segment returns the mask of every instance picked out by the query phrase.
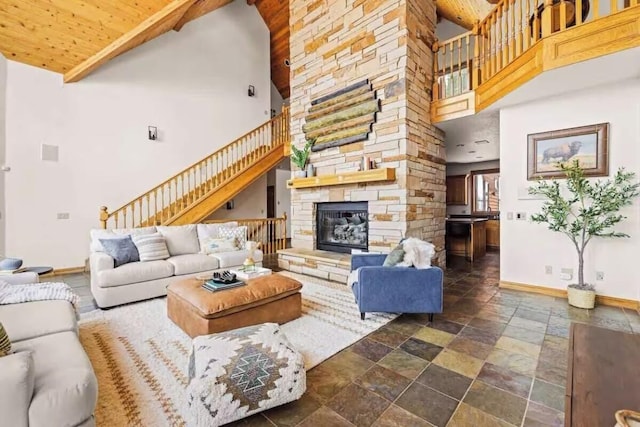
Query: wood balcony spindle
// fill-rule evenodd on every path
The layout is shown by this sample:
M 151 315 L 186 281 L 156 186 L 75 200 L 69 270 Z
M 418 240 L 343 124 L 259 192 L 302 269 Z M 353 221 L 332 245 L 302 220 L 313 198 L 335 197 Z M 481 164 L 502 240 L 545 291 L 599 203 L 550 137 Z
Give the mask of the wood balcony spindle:
M 592 4 L 590 10 L 592 10 L 592 21 L 598 19 L 600 15 L 599 6 L 599 0 L 591 0 Z M 577 9 L 576 12 L 577 16 L 582 14 L 577 12 L 581 10 L 582 9 Z
M 515 59 L 516 43 L 517 24 L 516 21 L 516 0 L 509 0 L 509 11 L 510 23 L 509 42 L 508 59 L 507 63 L 511 63 Z
M 552 31 L 553 17 L 553 0 L 544 0 L 544 8 L 542 12 L 542 37 L 546 37 L 551 35 Z
M 440 76 L 441 75 L 439 65 L 439 61 L 440 51 L 437 39 L 432 45 L 433 59 L 433 66 L 435 77 L 432 84 L 432 101 L 436 101 L 436 100 L 440 99 L 440 90 L 439 86 Z

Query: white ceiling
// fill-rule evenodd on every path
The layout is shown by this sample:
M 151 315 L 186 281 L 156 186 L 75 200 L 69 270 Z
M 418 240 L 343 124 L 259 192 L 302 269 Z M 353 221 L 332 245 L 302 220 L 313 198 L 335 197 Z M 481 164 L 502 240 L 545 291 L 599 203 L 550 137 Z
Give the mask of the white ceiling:
M 475 115 L 440 123 L 436 125 L 445 132 L 446 157 L 447 163 L 464 163 L 479 162 L 499 159 L 499 111 L 494 111 L 488 112 L 484 111 Z

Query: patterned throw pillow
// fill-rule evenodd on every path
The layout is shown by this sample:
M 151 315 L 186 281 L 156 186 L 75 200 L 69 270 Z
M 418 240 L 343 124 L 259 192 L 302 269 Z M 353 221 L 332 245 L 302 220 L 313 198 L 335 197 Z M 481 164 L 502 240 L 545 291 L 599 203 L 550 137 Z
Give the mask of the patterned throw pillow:
M 229 239 L 237 239 L 237 245 L 239 249 L 243 250 L 246 248 L 247 236 L 247 226 L 231 227 L 220 227 L 218 232 L 220 238 Z
M 137 248 L 134 244 L 131 236 L 127 235 L 128 236 L 122 236 L 105 239 L 99 239 L 100 242 L 106 253 L 114 259 L 114 266 L 117 267 L 129 263 L 139 261 L 139 256 Z
M 132 238 L 135 245 L 139 253 L 139 259 L 143 262 L 159 260 L 163 260 L 169 258 L 170 256 L 164 237 L 159 233 L 153 233 L 153 234 L 134 236 Z
M 11 342 L 1 322 L 0 325 L 0 357 L 6 356 L 6 355 L 10 354 L 11 350 Z
M 218 253 L 229 252 L 238 250 L 238 238 L 225 239 L 227 238 L 217 238 L 209 237 L 201 240 L 201 252 L 205 254 L 213 254 Z

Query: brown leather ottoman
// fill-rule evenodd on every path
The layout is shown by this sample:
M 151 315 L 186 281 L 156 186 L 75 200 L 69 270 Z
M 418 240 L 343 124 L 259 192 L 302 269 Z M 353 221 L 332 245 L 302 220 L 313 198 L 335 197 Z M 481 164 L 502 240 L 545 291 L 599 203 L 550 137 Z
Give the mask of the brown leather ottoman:
M 293 279 L 277 274 L 273 274 L 248 280 L 245 286 L 217 292 L 210 292 L 201 288 L 202 282 L 196 279 L 188 279 L 170 284 L 167 289 L 167 305 L 168 317 L 191 337 L 210 334 L 257 324 L 269 322 L 282 324 L 300 317 L 301 313 L 301 283 Z

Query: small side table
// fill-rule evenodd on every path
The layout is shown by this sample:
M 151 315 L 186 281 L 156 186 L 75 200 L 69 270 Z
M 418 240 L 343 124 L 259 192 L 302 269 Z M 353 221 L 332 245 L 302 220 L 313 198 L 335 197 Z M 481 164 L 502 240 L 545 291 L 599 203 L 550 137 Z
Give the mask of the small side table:
M 47 266 L 37 266 L 35 267 L 28 267 L 22 272 L 31 272 L 36 273 L 39 275 L 43 275 L 51 272 L 54 270 L 53 267 Z

